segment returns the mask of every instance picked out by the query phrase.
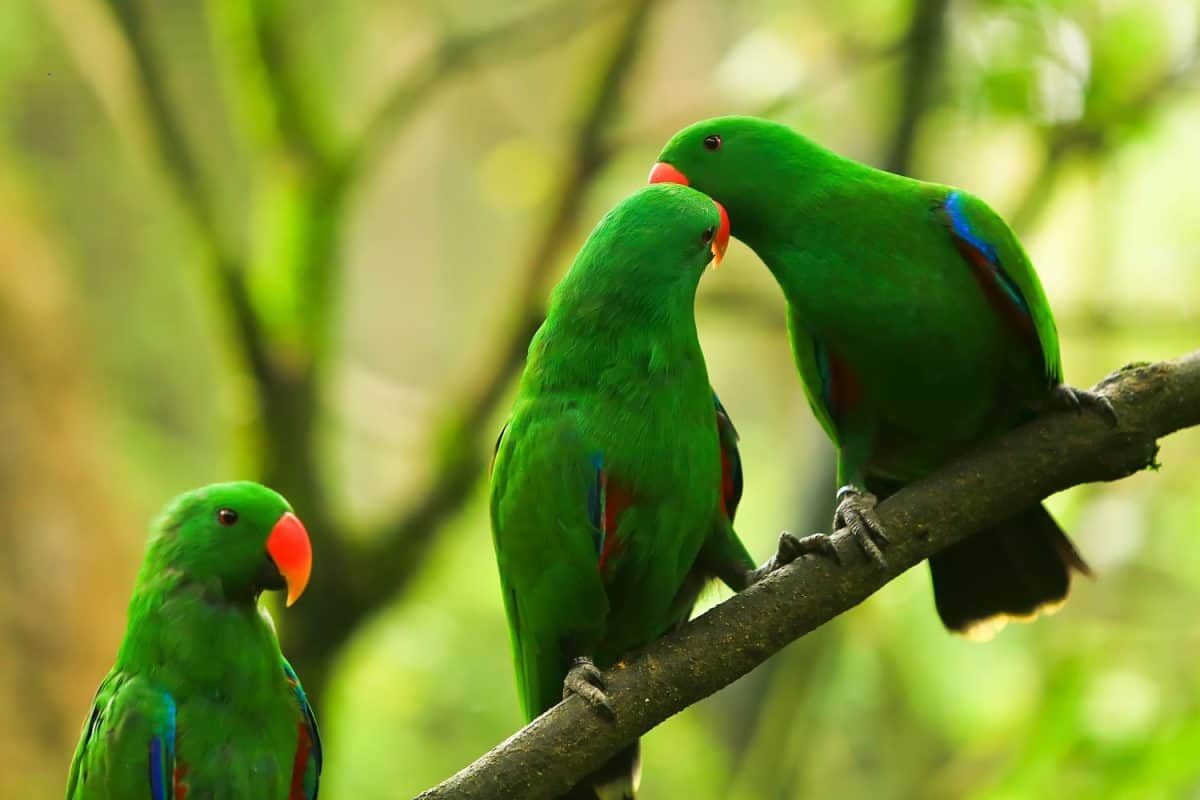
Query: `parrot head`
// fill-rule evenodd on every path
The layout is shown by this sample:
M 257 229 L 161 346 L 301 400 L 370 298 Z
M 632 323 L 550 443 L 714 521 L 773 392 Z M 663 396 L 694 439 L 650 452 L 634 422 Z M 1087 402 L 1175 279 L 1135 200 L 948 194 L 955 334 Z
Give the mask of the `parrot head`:
M 693 293 L 705 267 L 712 262 L 719 263 L 728 245 L 729 237 L 728 217 L 719 202 L 693 190 L 679 185 L 660 185 L 643 187 L 620 202 L 601 219 L 582 248 L 577 261 L 588 272 L 609 282 L 635 288 L 639 294 L 652 293 L 657 284 L 689 285 Z M 681 262 L 690 269 L 662 269 L 663 264 Z M 591 264 L 603 261 L 605 269 L 597 269 Z
M 649 183 L 674 183 L 689 186 L 711 196 L 727 208 L 733 232 L 743 239 L 745 230 L 761 217 L 761 205 L 770 201 L 771 193 L 763 189 L 770 179 L 769 166 L 786 157 L 808 157 L 812 149 L 795 145 L 808 142 L 786 125 L 755 117 L 727 116 L 703 120 L 681 130 L 671 138 L 661 152 L 649 175 Z
M 272 490 L 248 480 L 210 485 L 181 495 L 168 506 L 155 525 L 147 561 L 164 570 L 175 570 L 187 580 L 219 585 L 228 600 L 254 602 L 263 590 L 286 590 L 288 606 L 292 605 L 305 589 L 311 570 L 311 544 L 306 530 L 285 499 Z

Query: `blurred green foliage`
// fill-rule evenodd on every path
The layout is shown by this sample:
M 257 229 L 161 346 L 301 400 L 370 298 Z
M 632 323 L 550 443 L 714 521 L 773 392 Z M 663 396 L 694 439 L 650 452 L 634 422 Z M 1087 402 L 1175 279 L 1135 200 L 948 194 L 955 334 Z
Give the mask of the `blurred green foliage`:
M 484 505 L 488 441 L 501 424 L 528 324 L 582 237 L 606 207 L 640 184 L 661 143 L 683 123 L 722 112 L 769 113 L 852 157 L 970 188 L 1016 223 L 1058 314 L 1068 381 L 1086 386 L 1123 362 L 1171 357 L 1200 344 L 1200 96 L 1195 83 L 1200 11 L 1192 0 L 856 0 L 644 3 L 646 18 L 630 17 L 631 2 L 512 6 L 479 0 L 321 3 L 314 0 L 8 0 L 0 15 L 0 426 L 7 444 L 0 462 L 0 764 L 0 798 L 58 797 L 87 700 L 114 655 L 147 518 L 170 496 L 197 483 L 261 476 L 288 493 L 317 538 L 315 589 L 278 621 L 316 694 L 328 748 L 323 798 L 405 798 L 466 764 L 520 724 Z M 1050 502 L 1098 572 L 1058 614 L 979 646 L 948 637 L 936 624 L 924 569 L 914 571 L 722 693 L 680 714 L 645 739 L 645 798 L 1200 798 L 1200 500 L 1200 438 L 1193 430 L 1165 442 L 1161 469 L 1109 486 L 1076 488 Z M 735 243 L 724 268 L 704 280 L 697 310 L 713 381 L 740 428 L 748 483 L 738 527 L 762 556 L 779 530 L 824 526 L 832 478 L 828 446 L 807 410 L 787 352 L 781 297 L 751 252 Z

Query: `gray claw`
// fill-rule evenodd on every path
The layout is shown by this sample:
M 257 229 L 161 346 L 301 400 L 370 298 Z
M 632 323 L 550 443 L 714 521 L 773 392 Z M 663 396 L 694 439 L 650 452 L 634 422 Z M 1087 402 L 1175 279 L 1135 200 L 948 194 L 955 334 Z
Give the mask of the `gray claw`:
M 823 534 L 813 534 L 800 539 L 787 531 L 780 533 L 776 553 L 761 566 L 749 573 L 746 584 L 748 586 L 758 582 L 773 572 L 805 555 L 822 555 L 841 565 L 841 558 L 830 536 Z
M 887 563 L 882 551 L 890 542 L 875 511 L 877 499 L 874 495 L 852 486 L 848 485 L 840 488 L 837 494 L 838 503 L 834 519 L 834 529 L 847 527 L 866 556 L 883 568 L 887 568 Z
M 1118 418 L 1114 408 L 1108 398 L 1101 394 L 1085 390 L 1077 389 L 1065 384 L 1060 384 L 1054 388 L 1051 397 L 1051 402 L 1053 407 L 1064 410 L 1072 410 L 1081 413 L 1086 407 L 1101 415 L 1112 426 L 1117 426 Z
M 822 556 L 841 566 L 843 562 L 831 536 L 823 533 L 815 533 L 799 539 L 790 533 L 785 532 L 780 535 L 779 549 L 779 558 L 784 558 L 786 549 L 786 560 L 782 563 L 788 563 L 806 555 Z
M 588 657 L 580 657 L 575 659 L 563 682 L 563 699 L 572 694 L 578 695 L 591 706 L 609 719 L 615 719 L 615 712 L 606 694 L 606 686 L 601 672 Z

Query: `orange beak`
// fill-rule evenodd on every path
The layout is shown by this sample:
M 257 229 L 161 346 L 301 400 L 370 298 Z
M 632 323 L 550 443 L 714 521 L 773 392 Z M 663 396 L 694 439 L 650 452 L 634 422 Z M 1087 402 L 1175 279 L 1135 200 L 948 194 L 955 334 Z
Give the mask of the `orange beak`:
M 665 182 L 674 183 L 688 186 L 689 182 L 686 176 L 669 163 L 663 162 L 657 162 L 653 166 L 650 172 L 648 182 L 652 184 L 656 183 Z
M 713 239 L 711 247 L 714 258 L 714 269 L 718 267 L 723 258 L 728 246 L 730 237 L 730 222 L 729 217 L 723 205 L 717 201 L 712 201 L 719 211 L 720 219 L 719 227 Z
M 285 581 L 287 589 L 286 605 L 290 607 L 304 591 L 309 580 L 312 562 L 312 552 L 310 539 L 305 528 L 299 519 L 291 512 L 287 512 L 276 522 L 266 542 L 267 552 Z

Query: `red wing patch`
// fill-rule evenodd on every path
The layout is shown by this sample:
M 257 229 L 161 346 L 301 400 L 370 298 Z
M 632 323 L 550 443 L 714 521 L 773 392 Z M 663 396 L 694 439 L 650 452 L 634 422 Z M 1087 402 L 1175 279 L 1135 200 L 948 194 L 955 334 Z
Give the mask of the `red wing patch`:
M 743 493 L 743 470 L 738 447 L 738 434 L 728 413 L 714 391 L 713 399 L 716 411 L 716 418 L 722 470 L 720 492 L 720 508 L 725 517 L 732 521 Z
M 304 721 L 298 724 L 298 740 L 292 768 L 292 780 L 287 800 L 309 800 L 305 783 L 308 760 L 311 752 L 312 742 L 308 727 Z
M 989 305 L 1021 338 L 1029 342 L 1040 356 L 1041 348 L 1033 318 L 1019 305 L 1013 301 L 1011 296 L 995 278 L 994 268 L 987 256 L 969 242 L 955 236 L 952 240 L 957 251 L 972 268 L 972 272 L 980 286 Z
M 623 544 L 617 536 L 620 518 L 633 502 L 633 493 L 617 481 L 609 477 L 607 473 L 602 473 L 603 521 L 603 542 L 599 555 L 598 566 L 602 575 L 606 575 L 611 565 L 611 559 L 618 556 L 623 549 Z
M 969 266 L 989 305 L 1006 324 L 1040 356 L 1042 349 L 1030 307 L 1019 286 L 1005 269 L 994 246 L 982 236 L 972 223 L 966 208 L 964 195 L 958 191 L 951 191 L 941 205 L 956 251 Z
M 858 404 L 861 398 L 861 385 L 858 375 L 845 360 L 819 342 L 814 342 L 814 354 L 821 382 L 821 398 L 831 417 L 836 421 L 841 418 Z

